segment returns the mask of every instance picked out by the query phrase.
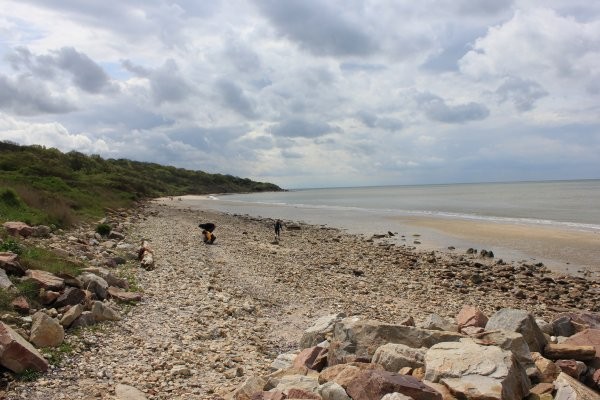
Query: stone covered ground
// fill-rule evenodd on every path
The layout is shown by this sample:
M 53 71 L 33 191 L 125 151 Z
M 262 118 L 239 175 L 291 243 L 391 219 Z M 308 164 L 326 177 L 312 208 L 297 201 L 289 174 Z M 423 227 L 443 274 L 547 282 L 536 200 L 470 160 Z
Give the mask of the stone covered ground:
M 149 240 L 155 259 L 155 269 L 147 271 L 130 262 L 144 299 L 135 306 L 120 306 L 123 319 L 84 329 L 77 335 L 67 334 L 67 341 L 73 350 L 46 374 L 32 382 L 16 381 L 10 383 L 2 399 L 116 399 L 115 387 L 121 383 L 141 390 L 147 399 L 220 399 L 240 385 L 247 377 L 269 374 L 270 365 L 277 355 L 297 348 L 303 331 L 319 317 L 340 312 L 390 323 L 399 323 L 411 315 L 418 324 L 432 312 L 452 319 L 465 304 L 473 304 L 489 316 L 504 306 L 531 311 L 536 317 L 551 320 L 558 312 L 577 309 L 599 311 L 600 283 L 578 278 L 552 275 L 544 266 L 524 263 L 507 264 L 495 259 L 465 254 L 465 248 L 446 253 L 422 252 L 410 247 L 391 244 L 386 237 L 368 238 L 351 235 L 330 228 L 288 223 L 278 244 L 273 238 L 273 221 L 255 218 L 179 208 L 175 202 L 151 203 L 124 217 L 131 223 L 125 241 L 132 245 L 131 254 L 143 239 Z M 203 245 L 198 224 L 207 220 L 217 224 L 215 245 Z

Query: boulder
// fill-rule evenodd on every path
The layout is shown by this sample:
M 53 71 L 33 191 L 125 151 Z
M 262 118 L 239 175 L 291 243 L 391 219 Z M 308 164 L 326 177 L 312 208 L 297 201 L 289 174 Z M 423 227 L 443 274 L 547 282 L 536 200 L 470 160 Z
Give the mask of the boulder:
M 326 366 L 327 362 L 327 357 L 328 349 L 317 346 L 309 348 L 307 348 L 301 351 L 294 360 L 292 367 L 298 368 L 299 367 L 305 367 L 313 370 L 320 371 Z
M 418 327 L 429 330 L 437 330 L 454 332 L 458 332 L 458 326 L 445 319 L 437 314 L 429 314 L 426 318 L 422 323 L 418 324 Z
M 441 394 L 412 376 L 401 375 L 386 371 L 374 370 L 365 370 L 358 375 L 355 380 L 350 383 L 346 389 L 347 394 L 354 400 L 365 400 L 380 399 L 385 395 L 389 393 L 400 393 L 409 396 L 415 400 L 442 400 Z
M 115 394 L 116 400 L 147 400 L 145 394 L 136 388 L 128 385 L 122 384 L 117 384 L 115 388 Z
M 370 361 L 377 348 L 386 343 L 392 343 L 403 344 L 413 348 L 430 347 L 436 343 L 456 341 L 463 336 L 455 332 L 450 332 L 431 330 L 427 330 L 409 326 L 394 325 L 372 320 L 362 320 L 357 317 L 349 317 L 344 319 L 335 325 L 328 360 L 329 365 L 354 361 Z
M 594 360 L 596 352 L 594 346 L 585 346 L 570 344 L 564 342 L 560 344 L 554 344 L 550 343 L 545 346 L 544 352 L 544 356 L 553 360 L 563 359 L 586 360 Z
M 598 400 L 600 396 L 598 393 L 587 387 L 575 379 L 562 372 L 554 382 L 554 386 L 556 391 L 554 400 Z
M 334 325 L 347 315 L 343 313 L 324 316 L 318 319 L 311 327 L 304 331 L 300 341 L 300 348 L 306 348 L 314 346 L 326 340 L 327 336 L 333 332 Z
M 22 296 L 18 296 L 12 300 L 11 305 L 14 310 L 20 313 L 24 314 L 28 314 L 30 310 L 30 306 L 29 302 L 26 297 Z
M 307 390 L 295 388 L 290 388 L 292 389 L 289 389 L 287 394 L 287 398 L 292 399 L 318 400 L 322 400 L 321 396 L 316 393 Z
M 560 371 L 580 381 L 582 376 L 586 371 L 587 367 L 584 362 L 573 360 L 558 360 L 554 363 L 560 368 Z
M 468 305 L 464 305 L 457 315 L 456 320 L 459 329 L 466 327 L 477 327 L 482 328 L 486 326 L 488 319 L 480 310 L 473 306 Z
M 3 226 L 8 233 L 13 236 L 20 236 L 26 238 L 30 236 L 34 233 L 34 228 L 25 223 L 21 222 L 8 221 L 10 222 L 4 222 Z
M 75 328 L 86 327 L 94 325 L 96 321 L 94 317 L 91 312 L 92 311 L 83 311 L 80 315 L 80 316 L 76 318 L 70 326 L 70 328 Z
M 276 370 L 286 369 L 291 367 L 294 361 L 297 356 L 297 353 L 293 352 L 291 353 L 287 353 L 279 354 L 276 358 L 271 364 L 270 367 L 272 371 L 278 371 Z
M 7 325 L 0 321 L 0 364 L 10 370 L 16 373 L 21 373 L 29 369 L 44 372 L 48 370 L 48 363 L 42 355 L 27 341 L 20 335 Z
M 540 353 L 532 352 L 531 356 L 539 372 L 538 378 L 541 383 L 551 383 L 557 378 L 561 371 L 559 367 L 552 361 L 543 357 Z
M 31 282 L 35 284 L 40 288 L 55 291 L 59 291 L 63 289 L 65 285 L 64 280 L 60 278 L 49 272 L 41 270 L 27 270 L 25 276 L 24 281 Z
M 7 273 L 12 275 L 21 276 L 25 275 L 26 269 L 19 264 L 18 259 L 18 255 L 11 252 L 0 252 L 0 269 L 4 270 Z
M 52 303 L 60 296 L 60 292 L 50 290 L 46 290 L 42 288 L 42 289 L 39 290 L 39 294 L 38 298 L 41 303 L 46 306 L 50 305 Z
M 286 395 L 282 392 L 278 391 L 263 391 L 253 395 L 252 400 L 284 400 L 286 399 Z
M 81 289 L 83 288 L 83 283 L 76 277 L 67 273 L 63 272 L 59 273 L 55 275 L 64 280 L 65 285 L 75 287 Z
M 440 382 L 450 388 L 451 392 L 460 398 L 471 399 L 521 399 L 527 395 L 530 385 L 529 380 L 524 370 L 511 352 L 496 346 L 483 346 L 476 343 L 471 339 L 463 339 L 459 342 L 439 343 L 430 348 L 425 355 L 426 370 L 425 379 L 435 382 Z
M 70 306 L 69 310 L 64 313 L 60 321 L 61 325 L 66 328 L 70 327 L 73 322 L 81 315 L 84 309 L 83 305 L 79 304 L 76 305 L 71 307 Z
M 12 282 L 8 277 L 5 270 L 4 269 L 0 269 L 0 289 L 5 290 L 7 290 L 15 286 L 13 284 Z
M 39 311 L 32 316 L 32 325 L 30 335 L 30 341 L 38 347 L 58 347 L 64 340 L 64 328 L 60 323 L 43 312 Z
M 101 277 L 94 274 L 89 273 L 85 273 L 80 276 L 80 280 L 82 281 L 84 289 L 88 290 L 94 294 L 98 300 L 102 300 L 106 299 L 108 294 L 108 283 Z
M 474 339 L 476 343 L 486 345 L 496 345 L 502 349 L 511 351 L 515 357 L 516 361 L 520 363 L 523 368 L 526 372 L 528 376 L 533 376 L 537 374 L 537 369 L 532 357 L 530 350 L 524 338 L 520 333 L 507 331 L 491 331 L 479 335 L 477 339 Z
M 74 305 L 81 304 L 85 301 L 85 292 L 79 288 L 73 287 L 69 287 L 55 300 L 54 307 L 58 308 L 70 305 Z
M 316 393 L 319 384 L 318 380 L 318 376 L 310 375 L 285 375 L 280 379 L 275 388 L 275 390 L 281 391 L 287 395 L 291 389 L 300 389 Z
M 335 382 L 331 381 L 319 386 L 317 389 L 317 393 L 321 396 L 323 400 L 352 400 L 347 394 L 345 390 L 342 386 Z
M 49 237 L 51 233 L 51 229 L 49 226 L 43 225 L 38 225 L 33 227 L 33 231 L 32 236 L 35 237 L 40 237 L 42 238 Z
M 378 364 L 354 362 L 349 364 L 338 364 L 327 368 L 320 373 L 318 377 L 318 381 L 321 385 L 327 382 L 334 382 L 346 388 L 348 384 L 354 380 L 358 374 L 364 370 L 373 369 L 383 370 L 382 366 Z
M 389 393 L 385 395 L 380 399 L 382 400 L 415 400 L 411 397 L 407 396 L 400 393 L 395 392 L 393 393 Z
M 112 286 L 109 286 L 107 291 L 110 297 L 118 301 L 125 302 L 132 302 L 141 301 L 142 297 L 140 293 L 133 292 L 129 292 L 125 291 L 120 288 Z
M 600 369 L 600 329 L 586 329 L 570 337 L 563 342 L 563 344 L 567 344 L 589 346 L 593 346 L 595 349 L 595 357 L 588 363 L 592 368 Z
M 554 325 L 554 321 L 568 319 L 571 323 L 572 328 L 575 334 L 576 333 L 586 329 L 600 329 L 600 312 L 582 311 L 580 312 L 571 312 L 558 314 L 553 321 Z M 558 335 L 555 331 L 555 335 L 560 336 L 572 336 L 570 335 Z
M 425 367 L 424 358 L 427 348 L 421 348 L 417 349 L 401 344 L 389 343 L 379 347 L 376 351 L 371 362 L 382 365 L 385 370 L 391 372 L 398 372 L 405 367 L 416 368 Z
M 514 309 L 505 308 L 498 311 L 490 318 L 485 327 L 486 330 L 503 330 L 515 332 L 522 334 L 529 347 L 530 351 L 542 352 L 547 342 L 546 338 L 537 325 L 533 316 L 526 311 Z
M 94 318 L 96 322 L 109 321 L 117 321 L 121 319 L 121 318 L 117 312 L 109 307 L 103 303 L 99 301 L 95 301 L 92 303 L 92 307 L 91 311 Z

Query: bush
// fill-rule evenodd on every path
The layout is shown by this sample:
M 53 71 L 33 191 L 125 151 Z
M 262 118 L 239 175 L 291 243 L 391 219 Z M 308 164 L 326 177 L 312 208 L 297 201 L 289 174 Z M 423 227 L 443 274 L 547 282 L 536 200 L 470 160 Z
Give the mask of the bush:
M 23 248 L 18 242 L 11 238 L 10 238 L 3 241 L 0 241 L 0 251 L 3 252 L 11 252 L 15 254 L 20 254 L 23 252 Z
M 111 230 L 111 229 L 110 225 L 106 224 L 98 224 L 96 228 L 96 232 L 103 236 L 105 236 L 109 234 Z
M 10 189 L 6 189 L 0 193 L 0 201 L 5 205 L 9 207 L 16 208 L 20 207 L 21 206 L 21 202 L 18 196 L 14 190 Z

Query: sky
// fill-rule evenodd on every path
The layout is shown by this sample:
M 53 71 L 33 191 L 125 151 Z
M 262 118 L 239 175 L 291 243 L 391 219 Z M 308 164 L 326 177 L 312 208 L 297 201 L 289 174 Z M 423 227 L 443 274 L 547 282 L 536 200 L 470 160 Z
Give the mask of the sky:
M 406 1 L 402 0 L 123 0 L 0 0 L 0 139 L 98 155 L 107 158 L 124 158 L 267 181 L 288 188 L 600 178 L 600 2 L 585 0 L 439 0 Z

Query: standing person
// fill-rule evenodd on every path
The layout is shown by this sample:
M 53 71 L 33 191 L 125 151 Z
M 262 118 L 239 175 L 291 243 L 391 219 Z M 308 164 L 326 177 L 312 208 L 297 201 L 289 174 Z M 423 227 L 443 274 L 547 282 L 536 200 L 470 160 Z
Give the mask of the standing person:
M 282 222 L 279 218 L 275 223 L 274 230 L 275 228 L 275 236 L 278 241 L 280 237 L 280 233 L 283 227 Z

